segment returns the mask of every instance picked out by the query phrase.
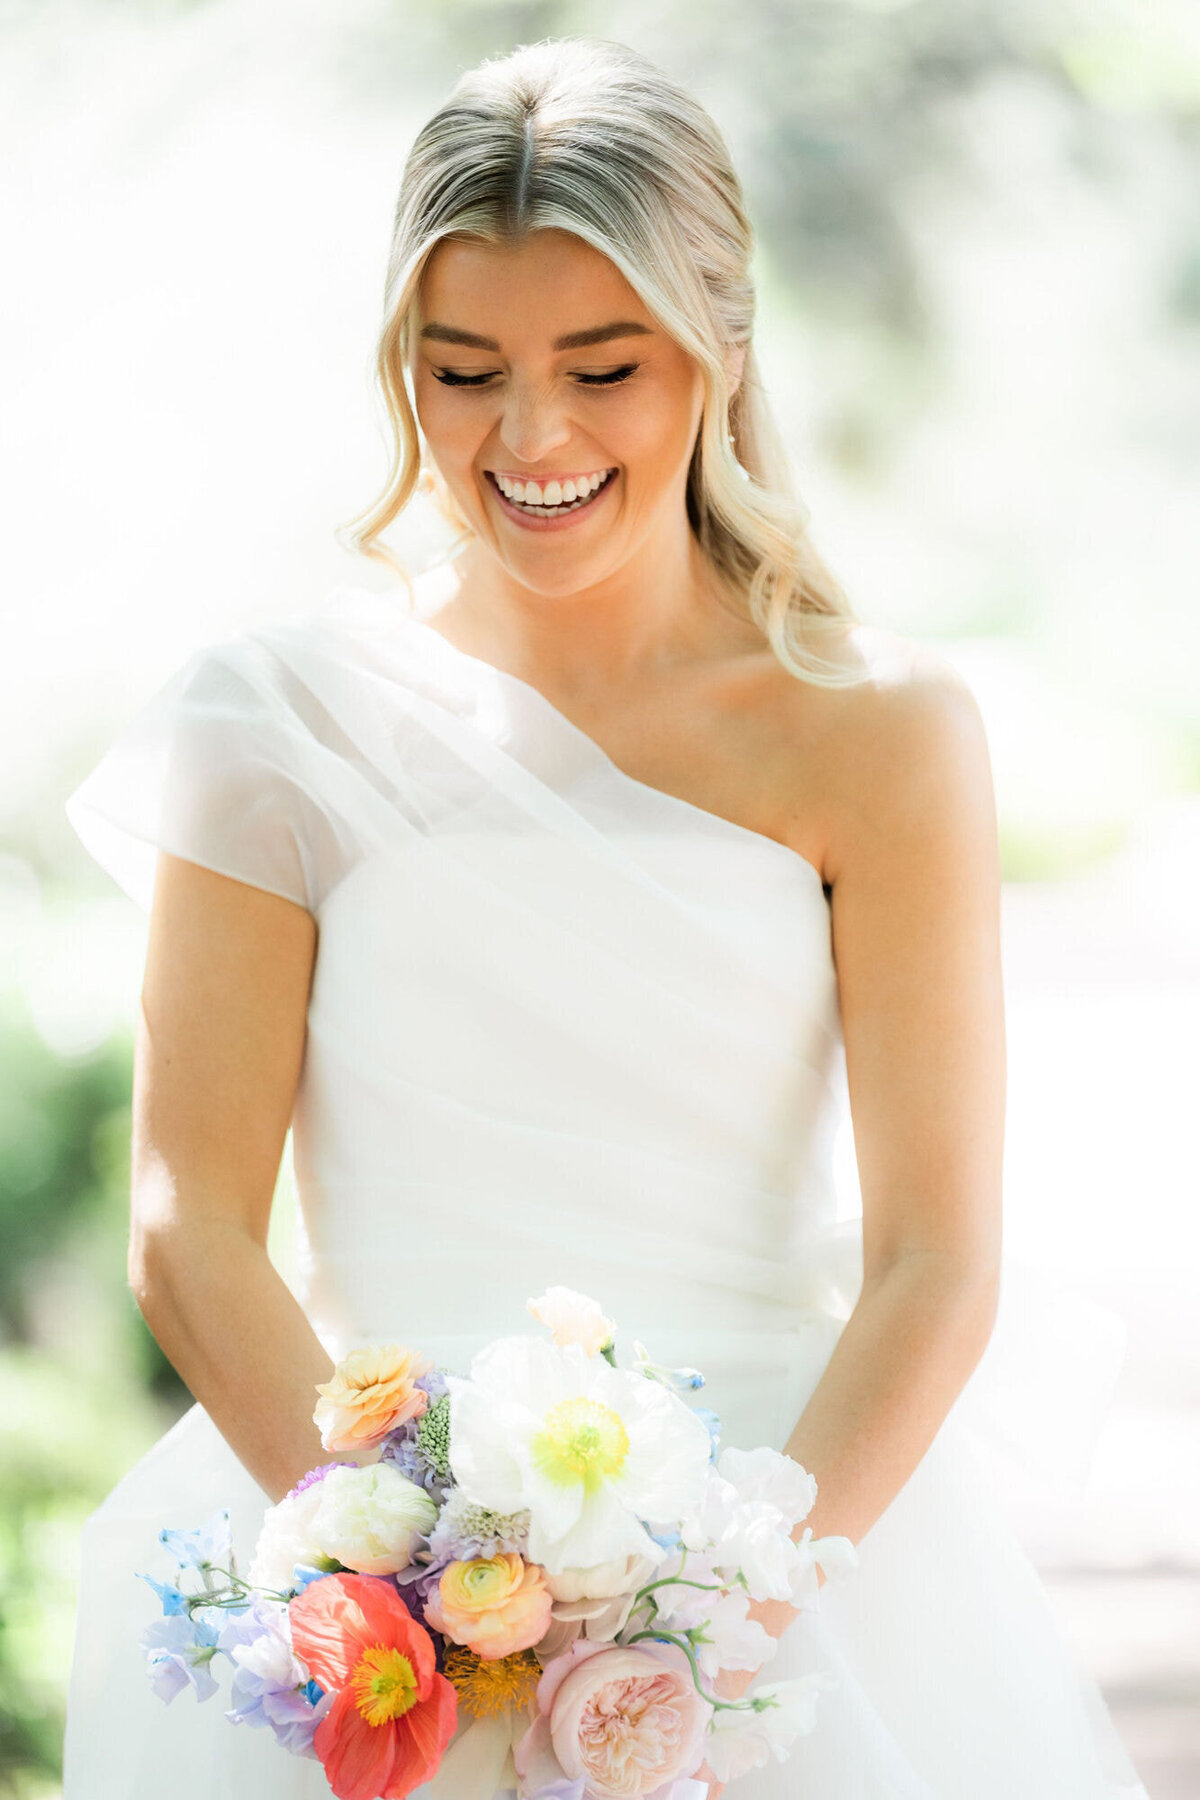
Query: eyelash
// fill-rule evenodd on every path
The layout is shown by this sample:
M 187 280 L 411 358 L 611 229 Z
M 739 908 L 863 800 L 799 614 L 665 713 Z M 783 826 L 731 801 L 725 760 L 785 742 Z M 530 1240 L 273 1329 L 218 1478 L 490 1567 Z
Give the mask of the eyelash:
M 628 380 L 641 365 L 631 364 L 602 375 L 591 375 L 581 374 L 578 378 L 581 384 L 590 387 L 607 387 L 617 385 Z M 433 371 L 436 380 L 445 385 L 455 387 L 481 387 L 492 378 L 491 372 L 473 376 L 462 376 L 449 370 Z

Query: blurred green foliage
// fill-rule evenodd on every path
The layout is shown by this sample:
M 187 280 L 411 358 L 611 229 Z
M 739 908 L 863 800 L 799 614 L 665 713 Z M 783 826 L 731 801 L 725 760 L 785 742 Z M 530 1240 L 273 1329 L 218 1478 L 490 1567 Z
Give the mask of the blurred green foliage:
M 60 1768 L 63 1694 L 71 1652 L 78 1536 L 84 1519 L 104 1494 L 191 1400 L 143 1322 L 126 1283 L 131 1044 L 121 1035 L 80 1060 L 61 1060 L 41 1041 L 23 1005 L 15 1000 L 0 1013 L 0 1392 L 0 1787 L 24 1793 L 34 1778 L 54 1779 Z

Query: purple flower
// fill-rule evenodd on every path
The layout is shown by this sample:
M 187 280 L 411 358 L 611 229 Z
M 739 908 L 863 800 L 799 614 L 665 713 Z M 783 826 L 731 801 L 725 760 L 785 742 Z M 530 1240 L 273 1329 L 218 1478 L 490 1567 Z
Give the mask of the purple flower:
M 524 1510 L 510 1514 L 497 1513 L 463 1500 L 460 1489 L 453 1489 L 428 1537 L 428 1561 L 441 1565 L 456 1559 L 489 1558 L 502 1553 L 523 1554 L 527 1548 L 528 1512 Z
M 309 1470 L 285 1497 L 291 1500 L 310 1487 L 321 1481 L 333 1470 L 341 1465 L 335 1461 Z
M 332 1705 L 334 1696 L 315 1688 L 301 1662 L 293 1655 L 287 1608 L 257 1596 L 247 1614 L 230 1623 L 220 1635 L 219 1648 L 228 1654 L 236 1667 L 231 1696 L 233 1704 L 225 1715 L 231 1722 L 272 1729 L 277 1740 L 293 1754 L 316 1756 L 311 1744 L 315 1727 Z
M 156 1695 L 168 1705 L 188 1684 L 195 1688 L 198 1701 L 207 1700 L 218 1690 L 209 1665 L 217 1651 L 218 1631 L 214 1622 L 204 1615 L 213 1609 L 203 1609 L 190 1618 L 183 1612 L 157 1618 L 143 1631 L 140 1642 L 146 1653 L 147 1672 Z
M 434 1369 L 415 1379 L 413 1385 L 429 1395 L 429 1403 L 422 1414 L 404 1421 L 384 1438 L 379 1461 L 389 1461 L 407 1478 L 423 1488 L 440 1505 L 453 1481 L 450 1475 L 421 1450 L 421 1444 L 429 1428 L 429 1417 L 437 1403 L 448 1394 L 448 1385 L 444 1371 Z
M 402 1435 L 407 1427 L 402 1427 L 385 1439 L 379 1460 L 393 1465 L 402 1474 L 426 1491 L 440 1505 L 451 1483 L 448 1478 L 442 1477 L 418 1447 L 415 1438 Z
M 445 1568 L 453 1558 L 445 1555 L 432 1562 L 427 1559 L 422 1561 L 415 1557 L 411 1563 L 395 1574 L 394 1579 L 400 1596 L 418 1621 L 424 1623 L 423 1609 L 431 1591 L 438 1583 Z
M 218 1650 L 234 1661 L 233 1651 L 238 1647 L 251 1645 L 273 1629 L 275 1618 L 286 1616 L 286 1606 L 254 1591 L 245 1609 L 225 1618 L 218 1632 L 216 1641 Z

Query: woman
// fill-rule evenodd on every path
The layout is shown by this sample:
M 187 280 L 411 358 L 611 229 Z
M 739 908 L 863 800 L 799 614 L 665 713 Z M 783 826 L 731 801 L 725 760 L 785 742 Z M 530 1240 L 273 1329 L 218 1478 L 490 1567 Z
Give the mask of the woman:
M 243 1569 L 265 1510 L 325 1456 L 312 1416 L 314 1387 L 353 1344 L 399 1338 L 460 1369 L 487 1338 L 523 1328 L 525 1300 L 556 1281 L 590 1294 L 663 1361 L 699 1364 L 726 1443 L 783 1448 L 818 1477 L 812 1529 L 853 1539 L 860 1568 L 810 1612 L 755 1608 L 777 1643 L 770 1679 L 824 1667 L 838 1679 L 791 1758 L 732 1784 L 749 1799 L 1092 1800 L 1141 1792 L 1094 1689 L 1059 1642 L 1044 1592 L 983 1477 L 984 1412 L 955 1405 L 992 1338 L 1000 1287 L 1004 1048 L 995 814 L 985 737 L 974 698 L 938 657 L 860 625 L 809 542 L 760 382 L 752 342 L 751 231 L 722 137 L 701 107 L 633 51 L 601 39 L 531 45 L 469 73 L 415 141 L 400 191 L 378 365 L 397 448 L 387 491 L 354 531 L 356 548 L 390 563 L 379 536 L 423 482 L 459 529 L 456 551 L 409 599 L 344 587 L 312 613 L 196 653 L 68 802 L 75 828 L 152 917 L 136 1061 L 131 1280 L 139 1307 L 198 1402 L 88 1520 L 67 1740 L 66 1800 L 319 1795 L 323 1771 L 185 1701 L 168 1713 L 147 1689 L 135 1645 L 149 1612 L 131 1590 L 158 1529 L 228 1504 Z M 302 1297 L 283 1284 L 265 1249 L 272 1195 L 289 1122 L 305 1231 Z M 830 1151 L 844 1076 L 864 1198 L 861 1222 L 837 1225 Z M 511 1791 L 511 1762 L 478 1795 Z

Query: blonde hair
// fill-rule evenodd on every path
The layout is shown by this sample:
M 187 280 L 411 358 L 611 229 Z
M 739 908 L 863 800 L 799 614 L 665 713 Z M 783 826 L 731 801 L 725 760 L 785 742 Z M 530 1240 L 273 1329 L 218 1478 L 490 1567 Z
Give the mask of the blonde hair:
M 418 423 L 405 381 L 421 272 L 436 243 L 454 234 L 506 245 L 542 227 L 575 234 L 612 260 L 659 323 L 699 364 L 705 385 L 703 416 L 686 483 L 689 524 L 736 610 L 758 625 L 781 662 L 797 676 L 823 686 L 845 686 L 863 678 L 844 661 L 825 657 L 818 646 L 857 621 L 848 598 L 808 538 L 808 509 L 794 490 L 787 453 L 766 399 L 751 338 L 757 297 L 749 270 L 755 239 L 724 138 L 703 106 L 636 51 L 614 40 L 584 36 L 542 40 L 485 62 L 464 74 L 413 142 L 402 176 L 385 285 L 384 320 L 374 364 L 392 442 L 391 469 L 379 499 L 337 534 L 356 551 L 392 566 L 413 593 L 407 569 L 379 540 L 420 486 L 461 536 L 451 555 L 474 535 L 439 475 L 422 472 Z M 745 349 L 741 380 L 731 397 L 725 358 L 735 345 Z

